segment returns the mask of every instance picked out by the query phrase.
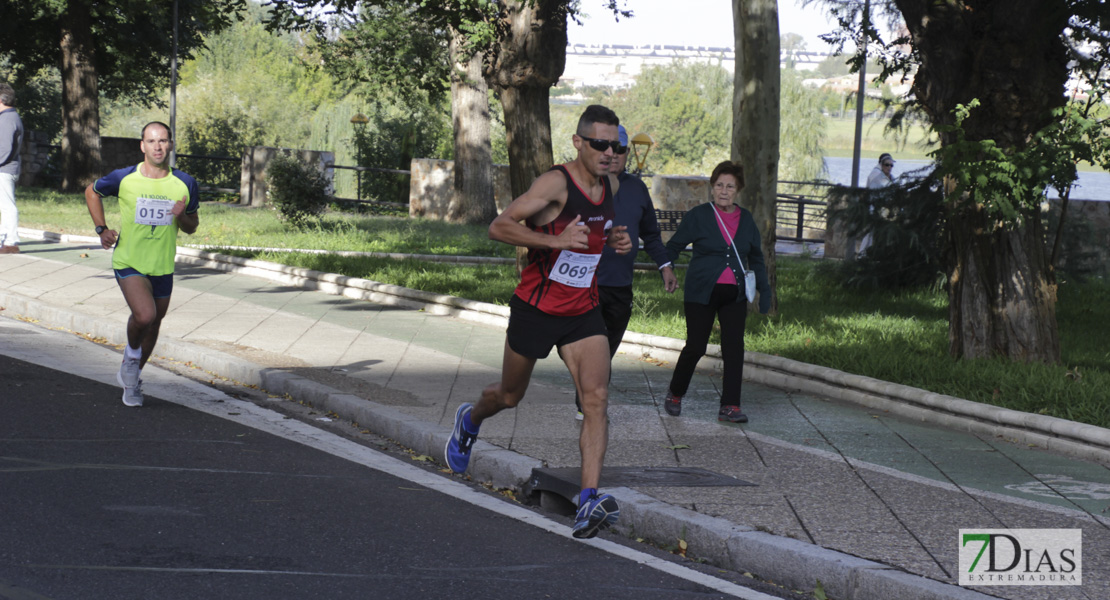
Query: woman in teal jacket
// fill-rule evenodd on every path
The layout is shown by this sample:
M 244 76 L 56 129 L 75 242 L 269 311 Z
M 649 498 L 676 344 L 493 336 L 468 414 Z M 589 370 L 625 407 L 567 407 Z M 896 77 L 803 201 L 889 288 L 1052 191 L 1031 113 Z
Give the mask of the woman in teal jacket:
M 743 288 L 745 267 L 755 273 L 761 314 L 770 310 L 771 292 L 760 244 L 760 235 L 751 212 L 734 203 L 744 184 L 742 165 L 725 160 L 715 167 L 710 178 L 711 202 L 694 207 L 685 214 L 674 236 L 665 244 L 671 261 L 689 244 L 693 244 L 693 255 L 685 276 L 684 303 L 687 337 L 671 380 L 664 407 L 669 415 L 678 416 L 681 412 L 681 404 L 697 364 L 706 351 L 714 319 L 720 322 L 723 365 L 723 385 L 718 420 L 744 424 L 749 418 L 739 409 L 744 360 L 744 334 L 748 305 Z M 735 245 L 735 252 L 726 233 Z

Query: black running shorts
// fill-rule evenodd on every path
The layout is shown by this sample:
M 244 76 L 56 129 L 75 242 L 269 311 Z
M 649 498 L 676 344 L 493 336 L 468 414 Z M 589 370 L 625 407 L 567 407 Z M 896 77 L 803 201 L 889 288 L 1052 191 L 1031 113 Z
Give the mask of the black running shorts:
M 536 359 L 546 358 L 553 347 L 561 347 L 595 335 L 606 336 L 606 328 L 600 309 L 596 307 L 581 315 L 571 316 L 555 316 L 545 313 L 514 295 L 509 302 L 511 312 L 507 332 L 507 341 L 512 350 L 523 356 Z

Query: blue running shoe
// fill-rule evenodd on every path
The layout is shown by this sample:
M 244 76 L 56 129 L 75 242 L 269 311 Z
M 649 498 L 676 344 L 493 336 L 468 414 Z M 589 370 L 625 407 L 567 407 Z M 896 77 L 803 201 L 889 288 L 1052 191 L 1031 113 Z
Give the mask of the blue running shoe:
M 445 460 L 454 473 L 464 473 L 468 466 L 472 447 L 477 436 L 466 431 L 463 425 L 463 416 L 470 413 L 474 406 L 469 403 L 464 403 L 458 409 L 455 416 L 453 432 L 445 447 Z
M 610 527 L 618 521 L 620 512 L 618 502 L 609 494 L 594 494 L 579 508 L 573 528 L 573 537 L 581 539 L 587 539 L 595 537 L 599 532 Z

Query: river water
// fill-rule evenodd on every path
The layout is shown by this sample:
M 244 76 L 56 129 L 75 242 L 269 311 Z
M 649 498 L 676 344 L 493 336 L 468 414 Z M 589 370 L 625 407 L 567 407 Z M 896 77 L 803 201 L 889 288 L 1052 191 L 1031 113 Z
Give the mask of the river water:
M 1077 200 L 1110 201 L 1110 173 L 1101 171 L 1095 172 L 1080 172 L 1076 187 L 1071 194 L 1071 200 Z M 846 185 L 851 184 L 851 175 L 852 159 L 848 157 L 825 157 L 825 163 L 828 170 L 828 178 L 830 182 Z M 895 178 L 906 173 L 929 166 L 932 162 L 921 160 L 896 160 L 892 173 Z M 859 179 L 859 185 L 864 186 L 868 176 L 876 163 L 874 159 L 866 158 L 861 160 Z M 1053 191 L 1049 195 L 1054 198 L 1059 195 Z

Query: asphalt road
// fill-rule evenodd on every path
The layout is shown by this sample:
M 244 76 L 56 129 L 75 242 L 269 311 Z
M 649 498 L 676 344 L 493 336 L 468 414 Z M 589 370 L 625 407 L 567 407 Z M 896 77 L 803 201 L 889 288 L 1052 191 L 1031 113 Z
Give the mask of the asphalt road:
M 681 576 L 484 508 L 437 489 L 434 480 L 454 481 L 424 469 L 429 479 L 399 477 L 311 446 L 317 434 L 322 446 L 351 443 L 332 432 L 304 427 L 298 441 L 150 396 L 142 409 L 123 407 L 119 388 L 0 355 L 0 589 L 0 600 L 76 599 L 280 598 L 595 598 L 664 599 L 744 597 L 744 593 L 687 574 Z M 399 463 L 398 472 L 413 468 L 384 453 L 380 459 Z M 269 421 L 290 419 L 270 412 Z

